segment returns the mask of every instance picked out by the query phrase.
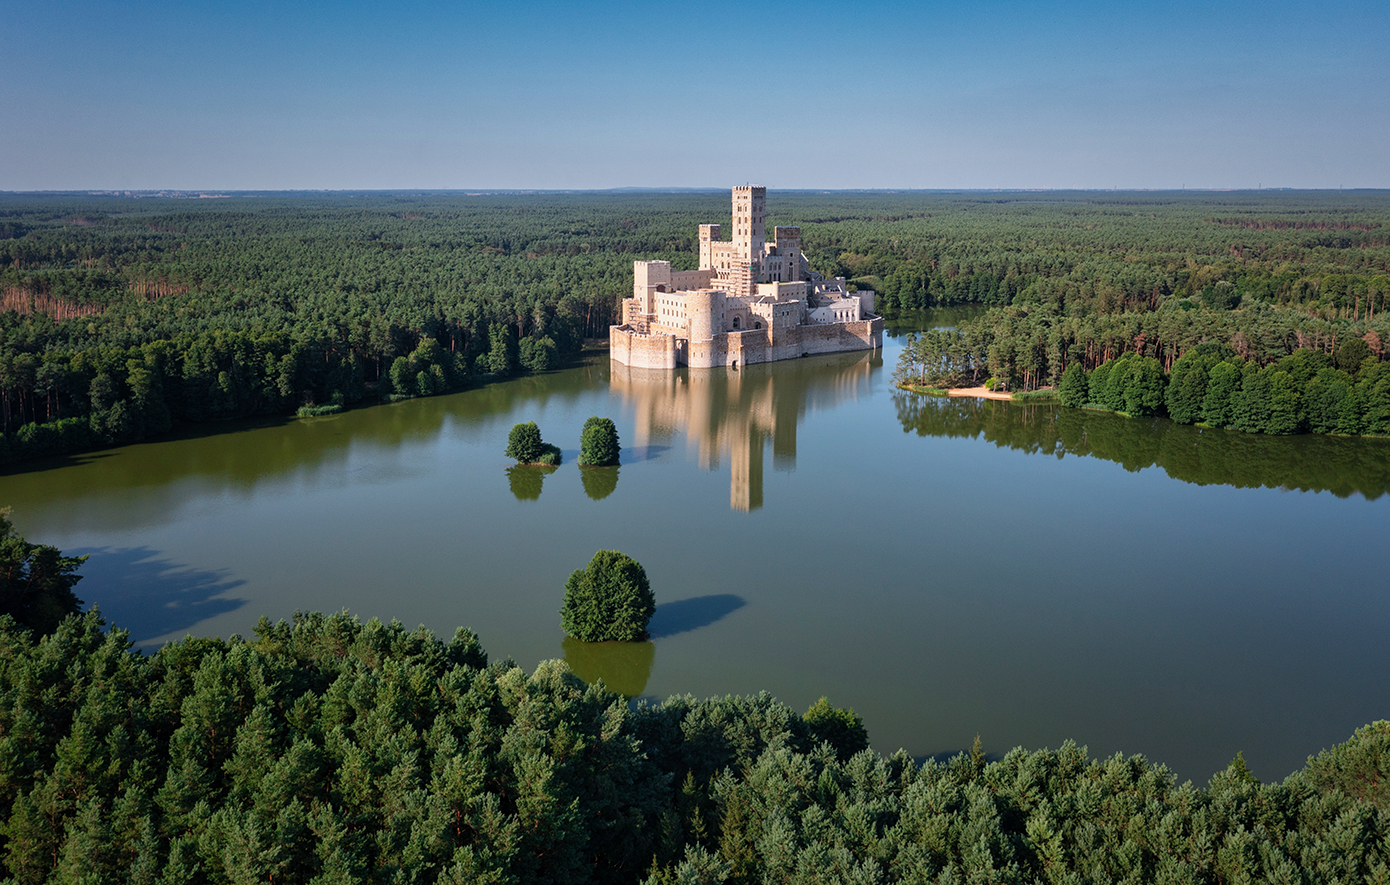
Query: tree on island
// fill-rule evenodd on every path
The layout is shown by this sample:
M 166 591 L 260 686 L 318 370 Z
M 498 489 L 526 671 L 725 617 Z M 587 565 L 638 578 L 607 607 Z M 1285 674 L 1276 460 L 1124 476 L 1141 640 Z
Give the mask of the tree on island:
M 578 464 L 588 466 L 611 466 L 619 464 L 620 452 L 619 439 L 614 422 L 610 419 L 593 416 L 585 422 L 581 435 L 581 449 Z
M 505 455 L 522 464 L 535 464 L 558 465 L 561 460 L 561 452 L 559 448 L 543 441 L 538 426 L 534 421 L 515 424 L 509 433 L 508 444 Z
M 656 607 L 644 568 L 634 560 L 619 551 L 598 550 L 586 568 L 574 571 L 567 581 L 562 610 L 562 626 L 567 635 L 585 642 L 620 641 L 639 641 L 647 638 L 647 627 Z

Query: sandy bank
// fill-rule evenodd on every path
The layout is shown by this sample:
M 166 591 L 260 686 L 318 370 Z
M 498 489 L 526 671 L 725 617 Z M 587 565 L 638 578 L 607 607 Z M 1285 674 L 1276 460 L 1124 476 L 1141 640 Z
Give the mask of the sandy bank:
M 998 400 L 1010 400 L 1012 395 L 1008 392 L 994 391 L 981 386 L 980 387 L 964 388 L 954 388 L 947 391 L 948 395 L 954 397 L 958 396 L 963 397 L 975 397 Z

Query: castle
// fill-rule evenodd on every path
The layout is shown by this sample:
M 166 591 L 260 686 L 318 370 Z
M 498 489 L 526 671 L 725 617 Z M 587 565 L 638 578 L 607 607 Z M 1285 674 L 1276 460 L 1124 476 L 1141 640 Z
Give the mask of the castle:
M 699 226 L 699 270 L 673 271 L 668 261 L 635 261 L 633 296 L 622 301 L 622 324 L 610 327 L 610 359 L 631 367 L 660 369 L 730 367 L 788 359 L 806 355 L 880 348 L 884 321 L 873 314 L 874 292 L 866 290 L 850 292 L 843 277 L 830 280 L 811 270 L 801 248 L 800 227 L 775 226 L 771 243 L 765 237 L 766 187 L 743 186 L 732 189 L 732 241 L 722 241 L 719 223 Z

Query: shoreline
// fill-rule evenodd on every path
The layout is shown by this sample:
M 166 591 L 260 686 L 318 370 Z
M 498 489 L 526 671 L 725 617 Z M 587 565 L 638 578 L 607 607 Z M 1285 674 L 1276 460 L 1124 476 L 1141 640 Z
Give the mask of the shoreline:
M 991 390 L 982 386 L 969 388 L 951 388 L 946 391 L 947 396 L 954 397 L 975 397 L 987 399 L 1008 401 L 1013 399 L 1012 393 Z

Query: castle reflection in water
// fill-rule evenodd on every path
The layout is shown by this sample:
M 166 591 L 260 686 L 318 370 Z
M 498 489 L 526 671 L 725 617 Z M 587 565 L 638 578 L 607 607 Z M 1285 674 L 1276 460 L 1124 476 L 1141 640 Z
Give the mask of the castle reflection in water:
M 629 444 L 638 451 L 670 443 L 679 434 L 685 435 L 688 445 L 698 451 L 698 462 L 704 469 L 717 470 L 725 457 L 731 462 L 730 504 L 733 509 L 746 512 L 762 507 L 764 454 L 770 440 L 775 470 L 792 470 L 795 466 L 798 423 L 807 412 L 830 408 L 868 394 L 872 372 L 883 364 L 881 351 L 869 351 L 816 357 L 730 369 L 642 369 L 611 362 L 610 384 L 635 410 L 635 437 Z

